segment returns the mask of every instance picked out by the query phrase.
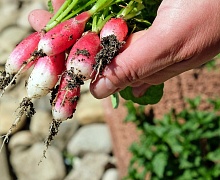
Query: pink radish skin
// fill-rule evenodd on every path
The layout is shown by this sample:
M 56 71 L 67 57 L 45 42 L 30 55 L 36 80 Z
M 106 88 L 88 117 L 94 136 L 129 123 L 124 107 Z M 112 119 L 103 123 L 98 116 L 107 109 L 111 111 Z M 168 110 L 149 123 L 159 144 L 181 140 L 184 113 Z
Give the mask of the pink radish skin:
M 68 81 L 72 79 L 66 74 L 65 73 L 63 77 L 62 77 L 58 91 L 58 92 L 55 99 L 53 104 L 52 111 L 53 119 L 56 120 L 63 121 L 69 118 L 71 118 L 76 109 L 78 98 L 79 100 L 80 92 L 80 86 L 76 86 L 72 88 L 68 89 Z
M 36 50 L 41 37 L 41 34 L 37 32 L 33 33 L 27 37 L 17 45 L 9 56 L 5 65 L 5 72 L 12 75 L 17 73 L 21 68 L 24 63 L 31 57 L 33 52 Z M 32 61 L 21 71 L 23 72 L 33 65 L 34 61 Z
M 80 38 L 83 32 L 84 32 L 85 26 L 90 16 L 89 12 L 86 11 L 71 19 L 65 21 L 59 24 L 49 31 L 43 35 L 38 45 L 38 50 L 42 50 L 43 52 L 49 56 L 58 54 L 64 51 L 70 47 L 76 42 L 78 38 Z
M 97 53 L 100 49 L 101 48 L 100 43 L 100 39 L 97 33 L 93 32 L 87 32 L 75 43 L 71 50 L 66 63 L 67 70 L 73 69 L 74 74 L 78 75 L 83 78 L 84 81 L 90 79 L 90 76 L 93 70 L 92 66 L 95 64 L 95 57 Z
M 39 98 L 46 95 L 47 94 L 53 89 L 57 82 L 59 78 L 59 77 L 65 69 L 65 53 L 60 53 L 60 54 L 53 56 L 47 56 L 39 58 L 34 67 L 29 77 L 26 88 L 27 88 L 28 97 L 31 98 Z
M 104 26 L 101 31 L 100 34 L 100 38 L 106 37 L 113 34 L 117 37 L 118 41 L 124 41 L 128 33 L 128 27 L 126 21 L 122 18 L 111 18 Z

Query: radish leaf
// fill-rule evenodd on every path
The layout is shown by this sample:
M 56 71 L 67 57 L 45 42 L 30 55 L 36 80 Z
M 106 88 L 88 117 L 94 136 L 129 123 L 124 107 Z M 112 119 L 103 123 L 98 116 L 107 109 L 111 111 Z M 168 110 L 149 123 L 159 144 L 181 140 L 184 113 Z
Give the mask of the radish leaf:
M 133 95 L 132 91 L 132 87 L 127 87 L 123 90 L 119 92 L 122 98 L 124 98 L 126 100 L 130 100 L 141 105 L 154 104 L 158 103 L 162 97 L 163 96 L 163 92 L 164 84 L 159 84 L 161 85 L 153 85 L 147 89 L 143 96 L 142 96 L 138 98 Z
M 51 0 L 48 0 L 48 9 L 50 13 L 53 13 L 54 11 L 53 7 L 52 2 Z
M 115 93 L 111 95 L 111 99 L 112 105 L 114 109 L 117 109 L 119 104 L 119 97 L 118 93 Z

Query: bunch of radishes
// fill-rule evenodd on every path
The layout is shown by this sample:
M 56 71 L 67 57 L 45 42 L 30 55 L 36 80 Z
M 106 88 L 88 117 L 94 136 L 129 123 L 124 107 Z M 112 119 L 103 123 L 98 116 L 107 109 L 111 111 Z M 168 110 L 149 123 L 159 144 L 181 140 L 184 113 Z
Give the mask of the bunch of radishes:
M 97 77 L 119 52 L 125 41 L 128 34 L 129 30 L 126 20 L 130 19 L 139 14 L 144 7 L 142 1 L 108 0 L 90 0 L 84 6 L 77 7 L 78 0 L 66 0 L 59 10 L 50 21 L 46 27 L 40 32 L 35 32 L 22 41 L 13 51 L 6 62 L 5 71 L 1 73 L 1 97 L 9 85 L 10 86 L 15 83 L 17 77 L 33 65 L 34 66 L 29 78 L 26 83 L 27 95 L 20 104 L 20 111 L 18 117 L 13 124 L 5 137 L 4 142 L 6 141 L 11 133 L 12 129 L 16 127 L 22 115 L 30 110 L 32 115 L 35 113 L 32 102 L 32 98 L 39 98 L 51 92 L 52 96 L 51 100 L 53 120 L 50 129 L 50 133 L 46 141 L 47 148 L 53 138 L 58 131 L 58 127 L 61 121 L 65 120 L 71 117 L 75 111 L 80 94 L 80 87 L 86 80 L 91 79 L 95 80 Z M 86 26 L 92 27 L 90 30 Z

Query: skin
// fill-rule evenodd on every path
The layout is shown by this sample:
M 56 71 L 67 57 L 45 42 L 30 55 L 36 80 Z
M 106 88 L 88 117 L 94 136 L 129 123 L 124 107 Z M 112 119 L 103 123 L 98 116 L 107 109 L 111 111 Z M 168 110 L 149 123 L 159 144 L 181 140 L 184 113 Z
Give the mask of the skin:
M 124 49 L 105 70 L 102 76 L 98 78 L 95 82 L 90 85 L 91 93 L 97 98 L 104 98 L 128 86 L 132 86 L 134 95 L 138 97 L 142 95 L 150 85 L 155 85 L 163 82 L 188 70 L 198 67 L 207 62 L 220 52 L 220 10 L 220 1 L 216 0 L 163 0 L 158 10 L 157 16 L 151 27 L 147 30 L 141 31 L 130 35 Z M 35 10 L 29 15 L 29 20 L 34 29 L 39 31 L 45 24 L 45 14 L 41 15 L 43 10 Z M 55 7 L 59 7 L 64 0 L 53 0 Z M 48 16 L 52 16 L 49 13 L 44 11 Z

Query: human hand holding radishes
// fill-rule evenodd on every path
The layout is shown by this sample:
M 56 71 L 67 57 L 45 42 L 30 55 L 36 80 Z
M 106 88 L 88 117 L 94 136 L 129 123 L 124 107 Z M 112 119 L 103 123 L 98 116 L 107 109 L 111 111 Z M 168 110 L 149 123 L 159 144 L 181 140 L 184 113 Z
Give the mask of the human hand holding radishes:
M 190 69 L 198 67 L 209 60 L 220 52 L 220 10 L 219 12 L 220 2 L 215 0 L 208 1 L 174 0 L 164 0 L 160 6 L 155 20 L 151 27 L 147 30 L 132 34 L 126 44 L 126 49 L 114 59 L 114 61 L 106 67 L 102 77 L 92 84 L 90 89 L 93 95 L 98 98 L 104 98 L 117 91 L 121 90 L 127 86 L 133 86 L 133 93 L 137 96 L 142 95 L 149 86 L 153 84 L 159 84 L 167 80 L 172 77 Z
M 208 61 L 220 51 L 220 24 L 218 23 L 220 19 L 220 14 L 219 10 L 220 6 L 220 2 L 215 0 L 208 1 L 174 0 L 163 0 L 159 8 L 157 16 L 151 27 L 147 30 L 140 31 L 130 35 L 127 41 L 123 52 L 122 52 L 115 58 L 113 62 L 106 67 L 101 77 L 100 77 L 93 83 L 91 83 L 90 89 L 93 95 L 97 98 L 104 98 L 115 92 L 122 90 L 127 86 L 133 86 L 133 93 L 137 96 L 142 95 L 149 86 L 153 84 L 159 84 L 167 80 L 172 77 L 190 69 L 197 67 Z M 38 30 L 42 28 L 40 24 L 35 23 L 36 19 L 40 20 L 45 17 L 38 12 L 34 12 L 35 20 L 30 18 L 30 21 L 33 27 Z M 58 4 L 64 0 L 54 0 L 54 4 Z

